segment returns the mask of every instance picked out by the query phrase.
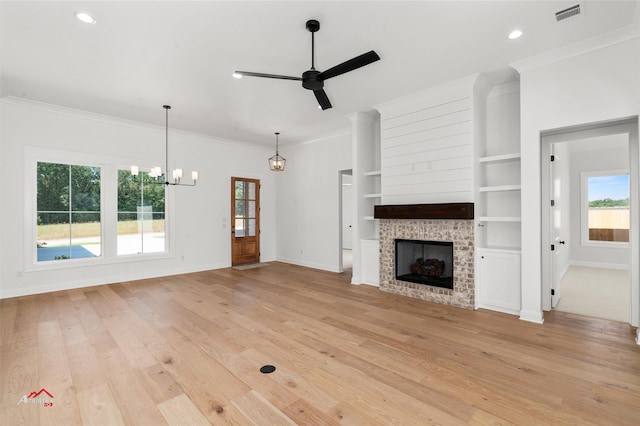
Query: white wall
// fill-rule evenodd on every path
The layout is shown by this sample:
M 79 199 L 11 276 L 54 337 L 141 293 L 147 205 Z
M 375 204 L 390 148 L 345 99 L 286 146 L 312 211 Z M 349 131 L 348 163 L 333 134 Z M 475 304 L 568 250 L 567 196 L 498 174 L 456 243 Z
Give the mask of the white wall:
M 274 176 L 278 189 L 276 198 L 277 230 L 277 259 L 284 262 L 338 272 L 341 253 L 340 240 L 340 199 L 342 192 L 339 176 L 341 170 L 352 169 L 351 132 L 347 130 L 338 134 L 293 146 L 281 146 L 279 153 L 287 159 L 286 170 Z
M 521 318 L 529 321 L 542 322 L 541 219 L 541 180 L 540 135 L 543 131 L 640 115 L 640 38 L 634 37 L 622 42 L 593 50 L 552 63 L 536 64 L 513 64 L 521 76 L 522 225 L 522 305 Z M 637 314 L 631 319 L 638 321 Z
M 261 243 L 262 260 L 275 260 L 275 180 L 268 168 L 267 159 L 272 153 L 269 149 L 239 142 L 224 141 L 187 132 L 169 130 L 170 164 L 180 165 L 186 170 L 198 170 L 201 178 L 196 187 L 171 187 L 169 196 L 173 235 L 172 253 L 162 259 L 106 263 L 51 269 L 44 269 L 28 264 L 24 252 L 33 241 L 25 241 L 32 213 L 24 210 L 29 198 L 34 197 L 33 188 L 23 181 L 25 177 L 25 153 L 35 147 L 74 154 L 87 154 L 101 159 L 102 166 L 116 161 L 118 166 L 125 166 L 146 160 L 161 164 L 164 158 L 164 127 L 123 120 L 75 110 L 12 98 L 3 98 L 0 102 L 1 148 L 0 175 L 4 182 L 14 182 L 2 187 L 0 261 L 0 297 L 6 297 L 189 272 L 230 266 L 230 179 L 232 175 L 262 179 Z M 165 114 L 160 106 L 157 114 Z
M 629 266 L 629 248 L 612 248 L 588 246 L 581 245 L 581 172 L 587 172 L 629 169 L 629 162 L 628 147 L 621 148 L 593 150 L 578 152 L 573 152 L 569 158 L 570 164 L 570 184 L 571 188 L 570 197 L 571 218 L 570 243 L 571 260 L 572 264 L 599 266 L 604 267 Z M 571 143 L 580 144 L 579 140 Z

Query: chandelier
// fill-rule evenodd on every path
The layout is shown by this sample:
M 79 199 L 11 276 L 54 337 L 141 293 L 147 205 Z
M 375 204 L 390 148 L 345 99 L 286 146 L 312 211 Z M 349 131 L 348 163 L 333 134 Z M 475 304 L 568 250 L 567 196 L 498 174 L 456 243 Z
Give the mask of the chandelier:
M 276 132 L 276 151 L 275 155 L 269 158 L 269 166 L 271 171 L 284 171 L 285 167 L 286 159 L 278 154 L 278 140 L 279 132 Z
M 172 171 L 173 182 L 169 181 L 169 178 L 167 174 L 168 168 L 168 112 L 171 106 L 167 105 L 163 105 L 165 112 L 165 168 L 163 173 L 162 169 L 159 165 L 150 169 L 149 176 L 156 179 L 152 183 L 165 185 L 184 186 L 195 186 L 199 177 L 198 171 L 192 171 L 191 175 L 193 183 L 182 183 L 183 169 L 177 168 Z M 131 174 L 134 176 L 138 176 L 139 172 L 139 166 L 135 165 L 131 165 Z

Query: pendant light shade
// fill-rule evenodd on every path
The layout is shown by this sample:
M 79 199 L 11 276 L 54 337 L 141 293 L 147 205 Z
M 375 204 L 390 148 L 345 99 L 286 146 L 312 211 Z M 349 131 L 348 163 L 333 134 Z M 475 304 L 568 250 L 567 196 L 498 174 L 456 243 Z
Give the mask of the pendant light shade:
M 279 155 L 278 150 L 278 140 L 279 132 L 276 132 L 276 154 L 269 158 L 269 166 L 271 171 L 284 171 L 286 162 L 285 158 Z

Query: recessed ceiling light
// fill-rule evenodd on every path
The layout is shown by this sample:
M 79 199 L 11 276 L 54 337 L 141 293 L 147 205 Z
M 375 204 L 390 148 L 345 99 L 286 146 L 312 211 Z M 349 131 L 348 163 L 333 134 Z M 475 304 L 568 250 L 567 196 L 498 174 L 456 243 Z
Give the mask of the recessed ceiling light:
M 96 20 L 86 12 L 76 12 L 75 14 L 76 18 L 85 23 L 94 24 L 96 23 Z
M 517 29 L 515 30 L 513 30 L 508 36 L 509 39 L 516 39 L 522 36 L 523 34 L 523 32 L 521 30 Z
M 241 79 L 243 76 L 242 74 L 235 72 L 232 75 L 233 77 L 237 79 Z

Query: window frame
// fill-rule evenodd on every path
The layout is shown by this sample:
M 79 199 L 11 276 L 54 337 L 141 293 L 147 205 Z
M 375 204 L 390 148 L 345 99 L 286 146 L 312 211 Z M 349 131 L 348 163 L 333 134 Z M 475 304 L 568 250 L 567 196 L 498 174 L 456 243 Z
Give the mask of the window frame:
M 35 168 L 36 172 L 35 179 L 36 183 L 35 194 L 35 199 L 34 220 L 36 247 L 35 262 L 40 265 L 51 262 L 55 262 L 57 260 L 39 260 L 37 243 L 38 239 L 38 215 L 40 211 L 38 208 L 38 179 L 37 174 L 38 168 L 38 164 L 58 164 L 67 167 L 87 167 L 99 169 L 100 173 L 100 208 L 97 212 L 100 216 L 100 255 L 92 257 L 88 257 L 68 258 L 63 260 L 76 260 L 81 261 L 89 259 L 101 258 L 104 254 L 104 246 L 103 241 L 104 237 L 103 208 L 102 204 L 104 199 L 103 194 L 103 172 L 104 170 L 102 166 L 93 164 L 84 164 L 72 163 L 67 161 L 63 162 L 57 161 L 35 161 Z M 73 202 L 70 197 L 69 202 L 68 210 L 59 212 L 68 214 L 71 218 L 75 212 L 73 209 Z M 69 241 L 70 247 L 74 237 L 72 233 L 69 234 Z M 72 220 L 69 227 L 73 227 L 73 222 Z
M 130 164 L 140 164 L 140 170 L 150 170 L 153 165 L 151 161 L 143 162 L 139 160 L 69 151 L 56 150 L 31 146 L 26 146 L 24 152 L 24 225 L 24 240 L 23 247 L 24 271 L 29 272 L 135 262 L 160 259 L 167 259 L 175 257 L 173 233 L 174 235 L 172 192 L 165 189 L 165 252 L 160 252 L 117 255 L 117 222 L 118 170 L 130 168 Z M 54 163 L 70 165 L 100 167 L 100 176 L 101 256 L 97 257 L 66 259 L 59 261 L 37 261 L 37 166 L 38 162 Z
M 580 202 L 581 224 L 581 245 L 587 247 L 614 248 L 630 248 L 630 242 L 590 240 L 589 235 L 588 212 L 589 212 L 588 187 L 588 180 L 592 177 L 628 175 L 629 179 L 629 193 L 630 191 L 630 174 L 629 169 L 611 169 L 613 170 L 590 171 L 580 172 L 581 187 Z M 631 192 L 628 196 L 631 197 Z

